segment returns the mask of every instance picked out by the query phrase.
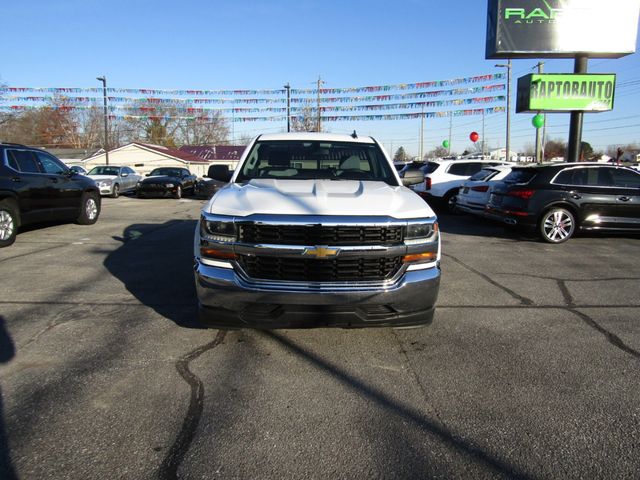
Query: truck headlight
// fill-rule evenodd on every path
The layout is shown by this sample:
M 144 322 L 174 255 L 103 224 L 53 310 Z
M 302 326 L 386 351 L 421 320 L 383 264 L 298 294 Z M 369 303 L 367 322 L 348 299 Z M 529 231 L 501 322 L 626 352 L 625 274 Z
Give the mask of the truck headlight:
M 175 185 L 172 183 L 167 183 L 166 186 L 168 188 L 173 188 Z
M 235 242 L 237 237 L 234 222 L 218 221 L 210 221 L 202 218 L 200 223 L 201 229 L 201 236 L 206 240 L 217 242 Z
M 439 228 L 437 222 L 429 223 L 409 224 L 406 231 L 405 240 L 405 245 L 414 245 L 432 243 L 437 241 Z

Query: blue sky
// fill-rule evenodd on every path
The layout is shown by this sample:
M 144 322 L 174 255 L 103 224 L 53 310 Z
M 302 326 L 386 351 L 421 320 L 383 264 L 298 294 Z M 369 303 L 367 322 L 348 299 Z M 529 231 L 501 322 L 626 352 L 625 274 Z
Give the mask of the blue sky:
M 163 0 L 96 1 L 92 0 L 33 1 L 5 2 L 1 10 L 5 21 L 0 31 L 0 80 L 12 86 L 82 87 L 99 86 L 94 77 L 105 74 L 111 87 L 178 89 L 256 89 L 279 88 L 288 81 L 295 88 L 311 88 L 320 74 L 329 88 L 431 81 L 497 72 L 494 60 L 485 60 L 486 0 L 411 0 L 383 1 L 287 0 L 263 1 L 224 0 L 168 2 Z M 618 87 L 614 112 L 586 115 L 584 139 L 596 147 L 640 141 L 640 85 L 628 84 L 640 79 L 640 62 L 636 54 L 617 60 L 591 60 L 589 71 L 618 73 Z M 375 122 L 329 123 L 326 128 L 337 133 L 357 132 L 376 136 L 389 150 L 402 146 L 417 155 L 420 130 L 420 120 Z M 453 149 L 461 151 L 472 143 L 467 138 L 472 130 L 481 131 L 481 117 L 466 117 L 455 120 Z M 512 142 L 517 149 L 533 141 L 532 114 L 513 115 Z M 505 113 L 486 117 L 485 138 L 490 147 L 504 145 Z M 425 151 L 434 147 L 448 136 L 448 120 L 428 120 L 425 126 Z M 233 136 L 281 131 L 284 126 L 272 122 L 256 124 L 234 124 Z M 569 114 L 548 115 L 549 136 L 566 140 Z M 574 64 L 571 60 L 546 61 L 546 72 L 571 72 Z M 536 61 L 516 60 L 513 67 L 514 79 L 531 72 Z M 615 35 L 615 26 L 603 26 L 606 35 Z

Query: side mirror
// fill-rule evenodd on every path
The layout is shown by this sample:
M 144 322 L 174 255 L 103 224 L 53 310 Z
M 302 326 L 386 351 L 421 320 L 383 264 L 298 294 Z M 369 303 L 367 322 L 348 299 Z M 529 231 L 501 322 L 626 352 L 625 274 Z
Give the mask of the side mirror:
M 212 179 L 224 182 L 229 182 L 232 176 L 232 172 L 229 169 L 228 165 L 211 165 L 208 170 L 207 176 Z
M 421 170 L 417 169 L 410 169 L 406 170 L 402 179 L 402 184 L 405 186 L 409 186 L 419 184 L 424 181 L 424 174 Z
M 126 173 L 122 173 L 121 176 L 122 177 L 124 178 L 129 176 L 129 174 L 125 172 Z

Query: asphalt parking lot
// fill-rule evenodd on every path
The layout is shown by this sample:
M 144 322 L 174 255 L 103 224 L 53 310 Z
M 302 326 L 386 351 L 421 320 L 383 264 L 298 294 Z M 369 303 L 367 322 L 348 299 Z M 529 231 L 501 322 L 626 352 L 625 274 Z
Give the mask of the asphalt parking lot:
M 120 478 L 124 479 L 439 478 L 637 478 L 640 464 L 640 237 L 580 236 L 562 245 L 549 245 L 467 217 L 443 216 L 443 276 L 436 318 L 430 327 L 418 329 L 223 331 L 200 329 L 195 322 L 196 301 L 192 272 L 192 238 L 201 200 L 142 200 L 124 197 L 104 200 L 102 216 L 94 227 L 62 224 L 30 228 L 19 235 L 14 246 L 0 250 L 0 478 L 52 479 Z

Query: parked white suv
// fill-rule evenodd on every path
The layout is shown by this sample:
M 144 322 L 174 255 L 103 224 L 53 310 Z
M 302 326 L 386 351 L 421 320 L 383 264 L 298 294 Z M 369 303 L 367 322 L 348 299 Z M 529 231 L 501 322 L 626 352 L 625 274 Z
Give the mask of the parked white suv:
M 425 175 L 425 181 L 412 187 L 421 197 L 429 203 L 438 203 L 449 211 L 453 211 L 455 206 L 455 197 L 463 183 L 473 175 L 488 166 L 507 165 L 510 163 L 493 160 L 469 159 L 471 160 L 438 160 L 430 161 L 421 169 Z

